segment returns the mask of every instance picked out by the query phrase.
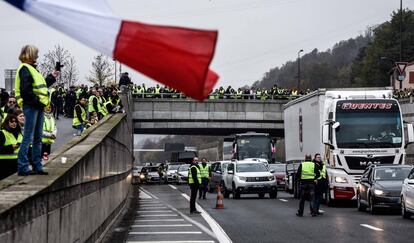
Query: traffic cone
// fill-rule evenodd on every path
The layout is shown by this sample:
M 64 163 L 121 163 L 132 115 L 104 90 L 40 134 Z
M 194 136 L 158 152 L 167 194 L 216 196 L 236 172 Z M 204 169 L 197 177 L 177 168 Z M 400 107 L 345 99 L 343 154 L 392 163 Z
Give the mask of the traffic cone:
M 44 161 L 48 160 L 48 154 L 49 153 L 45 152 L 43 154 L 43 160 L 46 160 Z
M 217 188 L 217 194 L 216 209 L 224 209 L 223 198 L 223 196 L 221 192 L 221 188 L 219 185 Z

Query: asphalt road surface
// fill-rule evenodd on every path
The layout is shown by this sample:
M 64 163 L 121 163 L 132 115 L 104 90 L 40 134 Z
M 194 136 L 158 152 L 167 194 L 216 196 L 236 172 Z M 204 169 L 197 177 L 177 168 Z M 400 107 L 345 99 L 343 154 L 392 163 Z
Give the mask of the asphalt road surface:
M 224 200 L 225 209 L 214 209 L 216 202 L 216 194 L 208 194 L 206 200 L 197 200 L 201 206 L 220 226 L 233 242 L 360 242 L 414 242 L 414 219 L 405 220 L 396 212 L 385 211 L 376 215 L 371 215 L 367 212 L 358 212 L 354 205 L 349 204 L 331 208 L 321 205 L 324 215 L 316 217 L 310 217 L 308 203 L 306 204 L 304 217 L 300 218 L 295 215 L 298 205 L 298 200 L 294 199 L 290 194 L 279 191 L 277 199 L 260 199 L 255 195 L 242 195 L 241 199 L 236 200 L 231 198 Z M 141 187 L 157 199 L 140 199 L 145 200 L 152 200 L 162 205 L 169 205 L 177 209 L 184 215 L 198 221 L 212 231 L 211 225 L 206 222 L 202 216 L 189 214 L 188 203 L 182 194 L 190 195 L 188 185 L 145 185 Z M 178 240 L 203 240 L 201 242 L 221 241 L 210 237 L 203 230 L 187 228 L 185 231 L 199 231 L 203 233 L 196 236 L 187 234 L 172 233 L 162 238 L 158 235 L 131 234 L 128 240 L 138 242 L 142 241 L 159 242 L 166 239 L 171 241 Z M 131 228 L 130 233 L 137 229 Z M 186 220 L 183 224 L 189 224 Z

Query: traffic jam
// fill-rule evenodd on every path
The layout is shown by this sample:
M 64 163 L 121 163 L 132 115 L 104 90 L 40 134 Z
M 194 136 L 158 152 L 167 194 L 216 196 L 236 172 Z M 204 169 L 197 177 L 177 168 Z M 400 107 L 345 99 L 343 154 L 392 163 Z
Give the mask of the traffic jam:
M 398 101 L 392 98 L 391 90 L 384 89 L 361 90 L 356 89 L 332 90 L 320 89 L 305 96 L 284 105 L 285 131 L 285 146 L 286 162 L 275 162 L 275 139 L 268 134 L 251 132 L 233 135 L 224 139 L 222 160 L 208 161 L 210 174 L 207 192 L 216 193 L 218 187 L 225 198 L 239 199 L 245 195 L 276 199 L 279 191 L 284 191 L 299 199 L 301 195 L 301 175 L 297 173 L 307 154 L 320 154 L 325 168 L 323 172 L 328 183 L 321 196 L 322 201 L 330 207 L 347 201 L 361 212 L 377 213 L 391 210 L 396 214 L 400 213 L 403 218 L 410 218 L 414 213 L 414 167 L 405 163 L 405 147 L 414 141 L 413 125 L 403 121 Z M 187 185 L 191 159 L 199 155 L 195 152 L 187 158 L 166 164 L 149 164 L 133 167 L 133 183 L 148 184 L 170 183 L 180 185 Z

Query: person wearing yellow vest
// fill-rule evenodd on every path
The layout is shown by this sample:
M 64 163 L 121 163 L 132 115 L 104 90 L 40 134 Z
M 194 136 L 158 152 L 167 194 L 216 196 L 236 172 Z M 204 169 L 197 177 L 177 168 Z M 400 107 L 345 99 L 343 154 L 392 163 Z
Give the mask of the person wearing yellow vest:
M 310 205 L 310 212 L 312 216 L 318 216 L 314 211 L 313 202 L 314 204 L 314 195 L 315 183 L 317 183 L 317 179 L 320 176 L 318 168 L 312 160 L 311 162 L 311 155 L 305 155 L 305 161 L 301 163 L 297 171 L 296 178 L 300 178 L 300 200 L 299 207 L 298 211 L 296 215 L 302 218 L 304 210 L 304 206 L 306 198 L 309 197 Z
M 320 175 L 317 179 L 317 184 L 316 182 L 315 189 L 314 212 L 318 215 L 323 215 L 323 213 L 319 212 L 320 202 L 322 198 L 324 192 L 326 192 L 328 183 L 327 179 L 327 175 L 326 166 L 323 162 L 320 154 L 318 152 L 314 157 L 314 162 L 317 167 L 319 171 Z
M 191 214 L 195 213 L 197 214 L 201 213 L 196 208 L 196 200 L 199 187 L 202 182 L 198 162 L 198 158 L 194 157 L 191 163 L 190 167 L 188 171 L 188 183 L 191 189 L 190 206 L 190 212 Z
M 206 199 L 206 195 L 208 188 L 208 184 L 211 177 L 211 174 L 210 167 L 207 163 L 207 159 L 206 158 L 202 158 L 202 162 L 199 166 L 201 180 L 201 184 L 199 190 L 199 199 L 204 198 L 202 199 Z
M 55 141 L 57 134 L 57 128 L 55 120 L 53 115 L 51 106 L 46 106 L 44 112 L 45 112 L 44 121 L 43 131 L 42 146 L 42 153 L 44 156 L 46 152 L 47 153 L 47 157 L 51 152 L 51 146 Z
M 93 94 L 89 97 L 88 106 L 88 116 L 91 116 L 92 111 L 93 112 L 97 112 L 98 114 L 101 110 L 101 105 L 99 101 L 99 93 L 94 86 L 91 91 L 92 93 Z
M 89 123 L 87 119 L 87 114 L 85 109 L 87 102 L 87 101 L 86 97 L 81 97 L 77 104 L 75 106 L 74 111 L 74 115 L 73 122 L 72 124 L 73 128 L 77 129 L 77 134 L 79 137 L 83 131 L 86 125 Z
M 46 106 L 50 105 L 50 101 L 48 93 L 48 87 L 52 85 L 56 81 L 56 77 L 61 73 L 59 71 L 55 70 L 45 78 L 36 69 L 38 54 L 38 48 L 32 45 L 27 45 L 22 48 L 19 59 L 22 62 L 16 72 L 15 85 L 15 94 L 18 104 L 23 110 L 25 118 L 25 128 L 23 134 L 23 138 L 18 155 L 18 176 L 25 176 L 34 174 L 47 175 L 48 173 L 43 170 L 42 159 L 42 142 L 44 114 L 43 110 Z M 32 144 L 32 165 L 33 171 L 30 170 L 28 154 L 30 144 Z
M 5 120 L 1 127 L 0 136 L 0 163 L 1 167 L 0 174 L 0 180 L 1 180 L 17 172 L 17 160 L 18 156 L 19 146 L 22 141 L 23 137 L 21 131 L 21 129 L 18 123 L 17 117 L 10 113 Z

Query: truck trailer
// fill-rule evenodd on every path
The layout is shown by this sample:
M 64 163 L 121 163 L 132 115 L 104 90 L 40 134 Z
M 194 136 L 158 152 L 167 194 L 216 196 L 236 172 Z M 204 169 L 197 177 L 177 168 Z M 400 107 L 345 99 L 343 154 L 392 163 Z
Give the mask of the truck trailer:
M 320 153 L 327 168 L 329 186 L 325 196 L 328 205 L 332 205 L 337 200 L 356 200 L 356 188 L 359 180 L 368 164 L 404 164 L 406 157 L 405 147 L 414 141 L 413 125 L 403 122 L 401 110 L 398 101 L 392 98 L 392 88 L 352 88 L 348 89 L 319 89 L 309 94 L 288 103 L 284 105 L 284 124 L 287 168 L 287 177 L 286 187 L 298 197 L 300 186 L 295 174 L 299 164 L 303 161 L 306 154 L 313 154 Z

